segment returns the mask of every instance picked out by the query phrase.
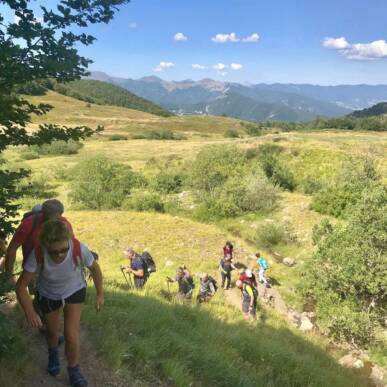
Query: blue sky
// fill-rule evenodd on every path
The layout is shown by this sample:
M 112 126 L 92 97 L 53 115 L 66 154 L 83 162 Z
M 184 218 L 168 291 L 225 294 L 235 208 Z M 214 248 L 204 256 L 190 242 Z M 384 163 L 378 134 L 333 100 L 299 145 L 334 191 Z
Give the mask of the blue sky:
M 256 83 L 261 82 L 272 83 L 277 82 L 327 84 L 387 83 L 387 0 L 182 0 L 133 0 L 127 5 L 122 7 L 112 22 L 107 25 L 92 26 L 89 30 L 98 39 L 93 46 L 81 49 L 81 53 L 95 60 L 90 69 L 104 71 L 111 75 L 134 78 L 151 75 L 156 75 L 169 80 L 212 78 L 227 81 Z M 177 33 L 182 34 L 177 42 L 174 37 Z

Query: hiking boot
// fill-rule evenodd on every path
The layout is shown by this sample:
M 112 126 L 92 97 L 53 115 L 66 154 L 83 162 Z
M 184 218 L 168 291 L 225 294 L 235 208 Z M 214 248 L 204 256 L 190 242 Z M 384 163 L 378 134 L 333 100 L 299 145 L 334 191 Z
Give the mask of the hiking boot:
M 266 284 L 266 288 L 271 288 L 271 285 L 270 284 Z
M 53 347 L 55 348 L 49 348 L 48 351 L 49 356 L 47 369 L 48 373 L 52 376 L 57 376 L 60 372 L 60 365 L 59 358 L 58 347 Z
M 82 374 L 79 365 L 78 365 L 74 367 L 67 367 L 71 386 L 76 387 L 85 387 L 89 384 L 85 378 Z

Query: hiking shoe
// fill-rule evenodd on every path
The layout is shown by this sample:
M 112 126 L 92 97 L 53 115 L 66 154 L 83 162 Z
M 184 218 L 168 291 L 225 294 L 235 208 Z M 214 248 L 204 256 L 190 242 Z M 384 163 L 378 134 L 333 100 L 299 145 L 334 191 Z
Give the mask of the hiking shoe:
M 85 387 L 89 384 L 85 378 L 82 374 L 79 365 L 78 365 L 74 367 L 67 367 L 71 386 L 76 387 Z
M 271 288 L 271 285 L 270 284 L 266 284 L 266 288 Z
M 60 365 L 59 358 L 58 347 L 53 347 L 55 348 L 49 348 L 48 351 L 49 356 L 47 369 L 48 373 L 52 376 L 57 376 L 60 372 Z

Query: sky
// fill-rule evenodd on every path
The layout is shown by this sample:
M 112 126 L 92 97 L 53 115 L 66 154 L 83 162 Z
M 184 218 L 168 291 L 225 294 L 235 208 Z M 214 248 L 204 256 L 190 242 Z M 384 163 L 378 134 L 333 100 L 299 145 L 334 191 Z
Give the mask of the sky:
M 80 52 L 94 61 L 89 69 L 103 71 L 110 75 L 128 78 L 139 78 L 144 76 L 155 75 L 167 80 L 174 80 L 211 78 L 229 82 L 252 83 L 306 83 L 326 85 L 347 84 L 387 84 L 387 0 L 132 0 L 129 4 L 120 7 L 120 11 L 109 24 L 92 26 L 87 30 L 98 39 L 92 46 L 80 48 Z M 36 3 L 49 3 L 47 0 Z

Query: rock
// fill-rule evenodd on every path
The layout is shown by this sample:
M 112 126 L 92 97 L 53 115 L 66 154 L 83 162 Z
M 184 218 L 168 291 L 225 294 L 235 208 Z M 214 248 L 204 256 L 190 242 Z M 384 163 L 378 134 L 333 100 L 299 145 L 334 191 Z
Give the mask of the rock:
M 359 359 L 355 361 L 353 365 L 355 369 L 356 368 L 359 369 L 364 367 L 364 364 L 362 360 Z
M 376 365 L 374 365 L 371 370 L 370 378 L 376 385 L 377 386 L 385 386 L 385 381 L 387 385 L 387 383 L 385 379 L 386 375 L 386 373 L 383 368 Z
M 287 257 L 285 257 L 282 261 L 282 263 L 286 265 L 287 266 L 291 267 L 295 265 L 296 263 L 296 262 L 293 258 Z
M 299 328 L 300 330 L 305 332 L 310 331 L 314 328 L 314 326 L 313 324 L 307 316 L 303 315 L 301 315 L 301 322 Z
M 350 368 L 357 368 L 357 369 L 365 367 L 364 366 L 364 364 L 362 360 L 352 353 L 350 353 L 346 355 L 339 359 L 339 364 L 345 367 Z
M 168 259 L 165 263 L 166 268 L 167 267 L 170 267 L 174 265 L 174 262 L 169 260 Z
M 276 257 L 280 257 L 281 259 L 282 255 L 279 253 L 274 251 L 273 253 Z

